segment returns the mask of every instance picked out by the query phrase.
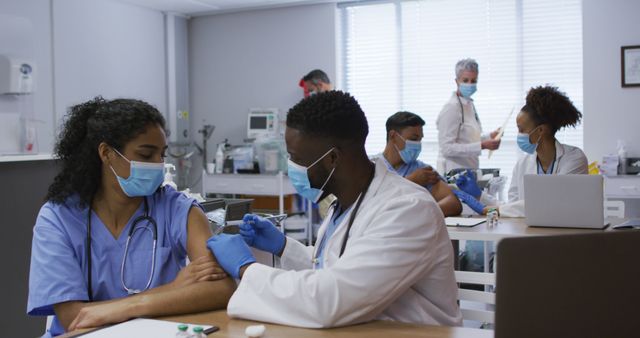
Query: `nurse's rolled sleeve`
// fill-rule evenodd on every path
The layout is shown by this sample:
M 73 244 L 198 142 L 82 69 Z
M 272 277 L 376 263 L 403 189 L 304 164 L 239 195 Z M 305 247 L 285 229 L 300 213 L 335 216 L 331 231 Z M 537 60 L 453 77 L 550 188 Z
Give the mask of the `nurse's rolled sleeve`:
M 29 291 L 27 311 L 29 315 L 54 315 L 53 305 L 69 301 L 88 301 L 87 287 L 81 264 L 79 264 L 70 240 L 63 228 L 62 221 L 53 209 L 60 207 L 48 202 L 41 209 L 37 218 L 33 236 L 29 283 Z
M 165 186 L 162 195 L 164 195 L 161 206 L 165 208 L 167 214 L 166 216 L 170 223 L 168 230 L 169 236 L 170 234 L 171 247 L 179 249 L 179 256 L 185 256 L 187 253 L 187 226 L 188 216 L 191 209 L 194 206 L 201 208 L 196 200 L 187 196 L 183 193 L 177 191 L 169 186 Z

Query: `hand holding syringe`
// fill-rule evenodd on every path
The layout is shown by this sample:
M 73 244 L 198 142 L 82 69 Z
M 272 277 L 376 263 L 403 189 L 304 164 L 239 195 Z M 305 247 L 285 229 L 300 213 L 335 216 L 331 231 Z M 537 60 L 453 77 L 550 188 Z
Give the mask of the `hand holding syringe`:
M 219 234 L 222 233 L 227 226 L 238 226 L 244 223 L 244 220 L 235 220 L 233 221 L 226 221 L 224 225 L 222 225 L 215 230 L 213 234 L 214 236 Z M 283 220 L 287 218 L 287 214 L 277 214 L 279 215 L 275 215 L 262 217 L 263 218 L 273 222 L 277 224 L 281 223 Z

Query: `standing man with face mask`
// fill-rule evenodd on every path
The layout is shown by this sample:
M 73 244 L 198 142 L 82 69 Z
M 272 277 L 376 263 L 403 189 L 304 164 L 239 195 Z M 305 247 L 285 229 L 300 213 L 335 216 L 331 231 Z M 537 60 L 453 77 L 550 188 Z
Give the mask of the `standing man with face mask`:
M 446 175 L 451 169 L 464 168 L 479 168 L 479 156 L 483 149 L 494 150 L 499 149 L 500 141 L 494 139 L 498 133 L 498 129 L 487 135 L 482 135 L 482 127 L 471 96 L 477 91 L 478 65 L 474 59 L 464 59 L 457 62 L 455 69 L 456 77 L 455 81 L 457 89 L 442 109 L 437 119 L 438 137 L 439 144 L 438 171 Z
M 457 291 L 453 268 L 453 250 L 442 214 L 433 198 L 420 187 L 389 171 L 381 159 L 373 163 L 368 159 L 365 148 L 368 125 L 365 115 L 356 100 L 347 93 L 330 91 L 304 99 L 288 111 L 285 138 L 289 155 L 289 176 L 298 193 L 314 202 L 330 193 L 337 197 L 322 225 L 315 246 L 306 246 L 284 235 L 269 221 L 254 215 L 246 215 L 238 235 L 220 234 L 209 239 L 208 246 L 228 273 L 241 280 L 227 307 L 229 316 L 295 326 L 314 328 L 326 328 L 360 323 L 376 319 L 392 320 L 409 323 L 453 326 L 462 324 L 461 315 L 456 299 Z M 281 256 L 281 269 L 256 263 L 249 246 Z
M 462 205 L 446 182 L 434 168 L 418 159 L 422 146 L 424 120 L 416 114 L 410 112 L 402 111 L 394 114 L 386 120 L 387 144 L 382 154 L 378 156 L 387 165 L 388 169 L 427 189 L 435 199 L 445 216 L 459 215 L 462 210 Z

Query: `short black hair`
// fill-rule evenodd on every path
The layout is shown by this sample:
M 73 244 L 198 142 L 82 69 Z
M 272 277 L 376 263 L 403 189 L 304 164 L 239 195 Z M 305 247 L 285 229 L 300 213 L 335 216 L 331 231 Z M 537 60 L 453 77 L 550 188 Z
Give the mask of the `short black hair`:
M 329 91 L 306 97 L 289 110 L 286 121 L 287 127 L 296 129 L 307 135 L 332 139 L 338 141 L 356 141 L 360 145 L 364 145 L 369 130 L 366 116 L 357 101 L 348 93 L 340 91 Z
M 525 103 L 521 110 L 527 113 L 536 125 L 545 124 L 550 126 L 554 134 L 560 129 L 567 126 L 576 126 L 582 118 L 582 114 L 574 105 L 564 92 L 562 92 L 556 87 L 546 85 L 535 87 L 530 89 L 527 95 Z
M 388 118 L 386 122 L 386 130 L 387 134 L 386 139 L 388 142 L 389 138 L 389 131 L 393 130 L 399 133 L 406 127 L 425 126 L 425 121 L 421 117 L 416 114 L 410 112 L 404 111 L 399 111 Z
M 98 146 L 103 142 L 122 152 L 125 145 L 130 141 L 142 133 L 151 125 L 156 125 L 165 128 L 165 120 L 156 108 L 145 102 L 133 99 L 124 99 L 106 100 L 101 97 L 97 97 L 92 100 L 71 107 L 66 118 L 57 140 L 54 151 L 55 155 L 60 166 L 60 171 L 54 179 L 48 190 L 46 200 L 59 204 L 64 203 L 67 198 L 76 193 L 79 197 L 79 207 L 88 206 L 100 186 L 102 174 L 102 162 L 98 153 Z
M 329 78 L 327 74 L 323 71 L 319 69 L 315 69 L 313 70 L 303 77 L 302 81 L 309 81 L 315 83 L 313 84 L 318 84 L 318 80 L 319 81 L 329 84 L 331 83 Z

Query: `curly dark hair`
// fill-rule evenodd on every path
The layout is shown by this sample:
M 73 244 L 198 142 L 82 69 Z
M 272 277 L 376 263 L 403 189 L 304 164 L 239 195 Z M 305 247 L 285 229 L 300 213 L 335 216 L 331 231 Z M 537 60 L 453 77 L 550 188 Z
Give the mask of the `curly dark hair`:
M 554 134 L 561 128 L 569 126 L 576 126 L 582 118 L 582 114 L 574 105 L 564 92 L 561 92 L 557 87 L 549 86 L 540 86 L 530 89 L 527 95 L 525 104 L 521 110 L 527 113 L 537 125 L 543 124 L 547 124 L 551 127 Z
M 164 129 L 165 121 L 163 117 L 155 107 L 143 101 L 131 99 L 124 99 L 106 100 L 101 97 L 97 97 L 92 100 L 73 106 L 69 110 L 55 146 L 54 152 L 60 167 L 60 171 L 49 188 L 45 199 L 58 204 L 64 203 L 67 198 L 75 194 L 79 194 L 79 206 L 83 207 L 88 205 L 101 184 L 102 164 L 98 151 L 100 143 L 104 142 L 121 152 L 126 144 L 143 132 L 150 125 L 157 125 Z
M 358 145 L 364 145 L 369 130 L 367 120 L 365 115 L 358 103 L 350 94 L 340 91 L 329 91 L 310 96 L 302 100 L 288 111 L 286 123 L 287 127 L 297 129 L 306 134 L 313 136 L 327 138 L 339 141 L 356 141 Z

